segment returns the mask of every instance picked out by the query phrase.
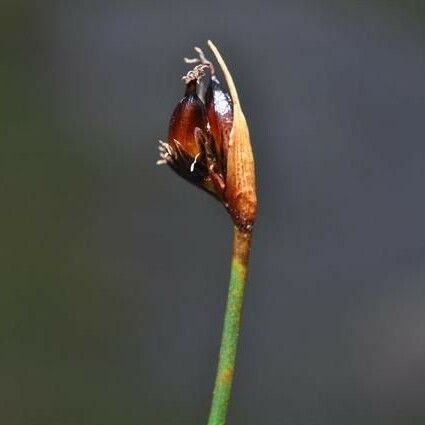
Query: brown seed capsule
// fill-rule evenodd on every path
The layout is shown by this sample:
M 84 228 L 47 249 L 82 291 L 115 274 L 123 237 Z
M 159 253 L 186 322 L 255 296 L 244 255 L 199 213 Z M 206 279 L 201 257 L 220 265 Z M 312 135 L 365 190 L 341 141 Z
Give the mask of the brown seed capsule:
M 202 77 L 204 65 L 198 65 L 183 78 L 186 83 L 185 95 L 177 105 L 171 117 L 169 126 L 168 143 L 160 142 L 159 150 L 160 152 L 160 160 L 156 163 L 161 164 L 167 163 L 178 174 L 189 181 L 216 196 L 215 186 L 209 174 L 207 151 L 205 145 L 210 142 L 210 138 L 207 127 L 207 116 L 205 106 L 196 93 L 198 79 Z
M 226 173 L 226 162 L 228 146 L 233 120 L 233 108 L 232 101 L 229 94 L 224 91 L 212 68 L 212 74 L 206 91 L 205 100 L 210 131 L 213 136 L 215 142 L 215 146 L 223 172 Z
M 241 228 L 251 229 L 255 220 L 257 204 L 255 181 L 255 168 L 248 127 L 240 105 L 238 94 L 232 77 L 221 55 L 215 45 L 211 41 L 207 41 L 209 46 L 215 55 L 225 77 L 233 103 L 233 123 L 229 140 L 227 156 L 227 170 L 225 182 L 225 198 L 228 209 L 236 225 Z
M 196 140 L 195 135 L 195 128 L 197 127 L 205 131 L 207 126 L 207 117 L 205 107 L 203 103 L 196 94 L 197 80 L 190 80 L 186 86 L 185 94 L 176 107 L 171 117 L 169 128 L 168 143 L 177 149 L 181 149 L 187 154 L 193 158 L 201 154 L 201 149 Z

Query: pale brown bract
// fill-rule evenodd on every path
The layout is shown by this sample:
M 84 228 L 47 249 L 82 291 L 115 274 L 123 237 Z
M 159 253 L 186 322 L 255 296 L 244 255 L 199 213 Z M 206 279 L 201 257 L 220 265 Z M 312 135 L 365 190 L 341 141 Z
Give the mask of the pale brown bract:
M 215 55 L 225 77 L 233 103 L 233 124 L 230 136 L 227 157 L 227 171 L 225 192 L 229 210 L 235 223 L 243 227 L 252 227 L 256 217 L 257 204 L 255 174 L 255 165 L 247 122 L 241 107 L 238 94 L 232 77 L 220 53 L 215 45 L 209 39 L 208 44 Z

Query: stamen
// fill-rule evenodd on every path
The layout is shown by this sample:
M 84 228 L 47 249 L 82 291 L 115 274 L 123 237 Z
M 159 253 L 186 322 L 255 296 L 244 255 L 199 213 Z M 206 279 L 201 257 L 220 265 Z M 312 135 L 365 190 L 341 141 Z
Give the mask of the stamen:
M 160 140 L 158 141 L 160 146 L 158 147 L 159 151 L 167 157 L 173 157 L 177 158 L 177 154 L 176 153 L 170 145 L 170 144 L 164 142 Z M 176 142 L 177 142 L 175 139 L 173 140 Z
M 176 153 L 174 152 L 172 148 L 169 144 L 159 140 L 159 145 L 158 147 L 160 159 L 156 162 L 157 165 L 161 165 L 165 164 L 170 163 L 173 161 L 173 154 L 176 158 Z

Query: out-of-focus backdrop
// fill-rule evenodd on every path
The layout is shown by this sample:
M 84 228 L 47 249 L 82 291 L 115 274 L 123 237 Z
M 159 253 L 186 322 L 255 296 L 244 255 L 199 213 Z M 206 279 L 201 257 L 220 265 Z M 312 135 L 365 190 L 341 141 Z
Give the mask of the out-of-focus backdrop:
M 185 425 L 206 423 L 216 363 L 227 285 L 232 226 L 222 206 L 163 167 L 156 167 L 157 139 L 166 137 L 169 115 L 184 91 L 180 78 L 187 69 L 181 58 L 193 55 L 192 47 L 213 39 L 221 49 L 234 76 L 250 126 L 257 165 L 260 208 L 256 228 L 229 424 L 300 425 L 417 425 L 425 423 L 425 119 L 425 9 L 423 1 L 280 1 L 268 2 L 123 1 L 115 2 L 60 1 L 44 2 L 10 0 L 1 2 L 0 28 L 0 423 L 6 425 Z

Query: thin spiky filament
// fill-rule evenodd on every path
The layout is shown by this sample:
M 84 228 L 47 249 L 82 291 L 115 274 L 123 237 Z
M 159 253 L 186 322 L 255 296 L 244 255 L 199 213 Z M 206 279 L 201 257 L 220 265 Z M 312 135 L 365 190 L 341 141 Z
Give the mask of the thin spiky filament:
M 207 59 L 202 49 L 196 46 L 195 45 L 194 50 L 198 53 L 199 57 L 197 58 L 184 58 L 184 61 L 189 64 L 199 64 L 206 65 L 210 70 L 211 75 L 215 75 L 215 69 L 213 63 Z

